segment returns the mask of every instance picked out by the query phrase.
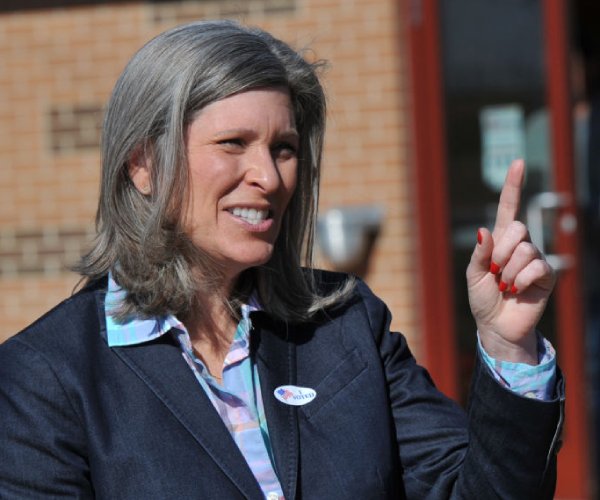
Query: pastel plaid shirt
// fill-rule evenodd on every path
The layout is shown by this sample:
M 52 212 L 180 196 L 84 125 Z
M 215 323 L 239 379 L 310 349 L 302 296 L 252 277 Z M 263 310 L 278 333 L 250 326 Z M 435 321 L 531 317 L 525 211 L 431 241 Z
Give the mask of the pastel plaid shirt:
M 556 384 L 556 356 L 555 351 L 550 342 L 538 334 L 538 365 L 529 365 L 495 360 L 484 350 L 478 338 L 478 347 L 484 361 L 490 368 L 496 380 L 505 387 L 522 396 L 547 401 L 553 398 Z
M 283 492 L 275 471 L 257 369 L 249 355 L 251 322 L 249 313 L 258 308 L 257 304 L 242 305 L 242 318 L 237 327 L 232 344 L 224 362 L 222 385 L 212 376 L 204 364 L 194 353 L 189 335 L 184 325 L 173 315 L 142 320 L 134 318 L 123 323 L 116 323 L 110 313 L 123 299 L 125 293 L 109 275 L 109 282 L 105 305 L 108 344 L 112 347 L 138 344 L 152 340 L 166 334 L 174 335 L 181 347 L 183 357 L 192 370 L 201 387 L 212 403 L 244 457 L 268 500 L 280 500 L 284 498 Z

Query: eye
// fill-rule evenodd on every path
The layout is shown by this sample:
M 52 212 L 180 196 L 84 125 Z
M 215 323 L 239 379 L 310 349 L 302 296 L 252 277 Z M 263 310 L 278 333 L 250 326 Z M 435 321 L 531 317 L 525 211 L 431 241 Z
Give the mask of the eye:
M 282 141 L 275 144 L 272 148 L 273 155 L 275 158 L 286 159 L 295 158 L 297 155 L 297 146 L 289 141 Z
M 236 137 L 230 137 L 232 138 L 227 138 L 219 140 L 218 144 L 226 147 L 232 149 L 240 149 L 244 147 L 245 143 L 243 139 Z

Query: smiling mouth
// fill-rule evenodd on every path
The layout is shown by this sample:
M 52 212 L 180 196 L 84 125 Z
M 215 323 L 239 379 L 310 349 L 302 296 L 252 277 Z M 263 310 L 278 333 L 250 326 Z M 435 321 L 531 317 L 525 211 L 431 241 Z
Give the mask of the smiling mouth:
M 257 225 L 266 220 L 270 215 L 268 210 L 262 210 L 253 208 L 249 208 L 235 207 L 235 208 L 228 210 L 232 215 L 240 219 L 249 224 L 253 225 Z

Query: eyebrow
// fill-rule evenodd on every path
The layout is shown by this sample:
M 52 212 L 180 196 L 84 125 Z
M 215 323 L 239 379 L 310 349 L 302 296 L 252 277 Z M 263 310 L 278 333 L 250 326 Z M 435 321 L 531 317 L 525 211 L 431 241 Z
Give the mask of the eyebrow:
M 217 132 L 214 136 L 216 138 L 227 136 L 236 135 L 241 134 L 242 135 L 250 133 L 254 133 L 254 129 L 238 128 L 233 129 L 229 129 Z M 279 137 L 292 137 L 299 140 L 299 134 L 295 128 L 290 128 L 277 135 Z

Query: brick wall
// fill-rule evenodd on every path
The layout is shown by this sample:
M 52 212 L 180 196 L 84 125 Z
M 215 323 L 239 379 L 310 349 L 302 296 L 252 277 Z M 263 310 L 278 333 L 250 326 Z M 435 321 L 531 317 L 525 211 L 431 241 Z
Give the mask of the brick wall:
M 201 0 L 197 1 L 109 3 L 93 2 L 78 6 L 0 12 L 0 315 L 0 340 L 17 331 L 70 293 L 79 278 L 67 270 L 92 235 L 99 176 L 98 126 L 104 104 L 118 74 L 134 51 L 152 36 L 176 24 L 202 18 L 228 17 L 261 26 L 297 47 L 311 47 L 314 57 L 330 60 L 331 66 L 323 77 L 330 104 L 321 205 L 322 211 L 339 205 L 376 204 L 385 208 L 385 219 L 369 265 L 367 281 L 388 304 L 395 316 L 394 327 L 407 333 L 418 353 L 419 327 L 416 315 L 413 199 L 407 146 L 406 71 L 401 18 L 396 0 Z

